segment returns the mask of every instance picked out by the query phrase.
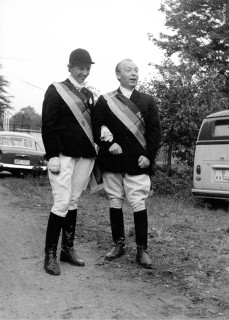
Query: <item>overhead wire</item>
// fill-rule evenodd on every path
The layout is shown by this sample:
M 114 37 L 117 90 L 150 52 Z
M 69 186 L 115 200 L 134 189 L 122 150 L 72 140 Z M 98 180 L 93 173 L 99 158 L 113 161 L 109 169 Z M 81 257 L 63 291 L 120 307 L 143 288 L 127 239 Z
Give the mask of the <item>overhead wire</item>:
M 20 81 L 34 87 L 39 89 L 43 91 L 45 91 L 45 89 L 41 88 L 26 81 L 19 79 L 18 80 Z
M 34 61 L 26 59 L 17 58 L 13 57 L 14 58 L 10 57 L 6 57 L 0 56 L 0 59 L 16 60 L 18 60 L 30 62 L 37 62 L 35 63 L 39 62 L 40 64 L 40 61 Z M 43 91 L 44 91 L 46 90 L 38 86 L 24 80 L 20 79 L 16 77 L 15 77 L 18 81 L 22 82 L 34 87 Z

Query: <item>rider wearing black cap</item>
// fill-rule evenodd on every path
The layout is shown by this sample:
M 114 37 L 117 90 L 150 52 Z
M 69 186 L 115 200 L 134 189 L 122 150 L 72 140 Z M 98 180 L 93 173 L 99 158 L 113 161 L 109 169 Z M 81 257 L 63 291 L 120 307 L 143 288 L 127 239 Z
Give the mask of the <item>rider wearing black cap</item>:
M 47 273 L 54 275 L 60 275 L 60 270 L 56 258 L 57 247 L 61 229 L 62 229 L 62 236 L 60 260 L 76 266 L 84 266 L 84 261 L 78 257 L 73 247 L 75 232 L 78 200 L 82 192 L 87 186 L 92 169 L 94 165 L 95 151 L 91 127 L 91 119 L 90 115 L 94 102 L 93 95 L 91 91 L 84 87 L 84 82 L 90 72 L 91 66 L 93 63 L 90 54 L 85 50 L 80 48 L 75 50 L 70 54 L 68 68 L 70 75 L 64 82 L 56 82 L 50 85 L 45 94 L 42 112 L 42 136 L 47 158 L 49 179 L 52 188 L 53 198 L 54 202 L 49 216 L 46 234 L 44 267 Z

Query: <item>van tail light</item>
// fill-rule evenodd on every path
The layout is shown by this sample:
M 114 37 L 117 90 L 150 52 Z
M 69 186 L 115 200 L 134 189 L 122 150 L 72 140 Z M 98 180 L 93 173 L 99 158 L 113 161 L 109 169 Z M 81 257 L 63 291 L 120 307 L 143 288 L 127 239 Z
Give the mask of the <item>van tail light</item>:
M 201 173 L 201 167 L 202 166 L 198 165 L 196 167 L 196 172 L 199 176 Z

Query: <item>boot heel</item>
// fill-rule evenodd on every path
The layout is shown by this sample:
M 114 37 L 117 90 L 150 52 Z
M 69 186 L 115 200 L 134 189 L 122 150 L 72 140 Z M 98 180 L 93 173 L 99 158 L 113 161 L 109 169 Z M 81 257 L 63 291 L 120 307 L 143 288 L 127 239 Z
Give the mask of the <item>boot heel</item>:
M 83 260 L 78 257 L 74 249 L 71 249 L 67 251 L 61 250 L 60 259 L 60 261 L 69 263 L 70 264 L 76 266 L 85 266 L 85 264 Z

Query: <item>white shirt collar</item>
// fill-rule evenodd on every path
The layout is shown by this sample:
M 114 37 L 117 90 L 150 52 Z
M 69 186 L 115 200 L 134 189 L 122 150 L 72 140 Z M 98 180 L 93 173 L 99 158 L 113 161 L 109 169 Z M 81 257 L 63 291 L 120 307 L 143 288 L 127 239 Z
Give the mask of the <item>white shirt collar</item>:
M 71 83 L 79 90 L 81 90 L 84 85 L 83 84 L 79 84 L 72 76 L 73 75 L 69 75 L 69 77 L 68 77 Z
M 121 86 L 120 85 L 120 90 L 123 95 L 129 99 L 132 94 L 132 93 L 134 89 L 131 90 L 123 87 Z

